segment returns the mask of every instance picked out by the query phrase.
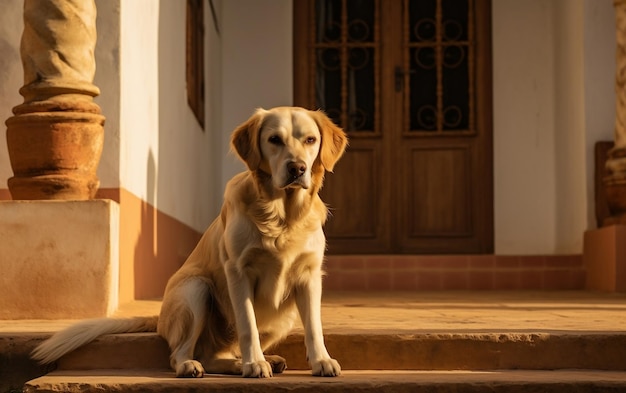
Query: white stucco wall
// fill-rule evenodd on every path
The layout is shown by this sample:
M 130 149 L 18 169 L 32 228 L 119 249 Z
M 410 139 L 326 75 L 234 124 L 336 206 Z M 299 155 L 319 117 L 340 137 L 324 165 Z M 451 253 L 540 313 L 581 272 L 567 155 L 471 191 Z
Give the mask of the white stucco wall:
M 587 219 L 590 227 L 594 227 L 596 222 L 594 206 L 594 182 L 594 146 L 597 141 L 613 139 L 616 108 L 615 103 L 615 50 L 616 46 L 615 27 L 615 14 L 612 0 L 585 0 L 583 9 L 584 21 L 584 76 L 585 89 L 584 93 L 585 111 L 585 140 L 586 174 L 588 181 L 586 185 L 587 205 Z
M 552 28 L 551 2 L 536 0 L 523 1 L 501 0 L 492 3 L 493 23 L 494 144 L 494 177 L 495 241 L 496 253 L 515 253 L 550 252 L 554 249 L 555 225 L 554 204 L 555 200 L 554 125 L 554 55 L 551 43 L 553 35 Z
M 614 60 L 615 36 L 612 0 L 532 0 L 521 2 L 513 0 L 493 1 L 494 120 L 495 232 L 496 254 L 578 253 L 582 251 L 582 232 L 595 226 L 593 187 L 593 146 L 597 140 L 611 140 L 614 117 Z
M 554 147 L 555 177 L 554 183 L 555 195 L 554 206 L 555 226 L 554 253 L 572 253 L 582 251 L 583 237 L 579 235 L 588 228 L 586 204 L 593 205 L 593 199 L 589 200 L 586 191 L 586 183 L 593 183 L 593 178 L 587 179 L 585 148 L 585 119 L 584 40 L 585 30 L 583 10 L 584 0 L 557 0 L 552 8 L 554 65 L 552 72 L 554 76 L 554 110 L 555 122 L 554 127 L 555 143 Z
M 95 102 L 99 105 L 103 114 L 106 118 L 105 123 L 105 135 L 102 155 L 97 173 L 101 188 L 120 188 L 120 94 L 121 90 L 120 69 L 120 21 L 120 0 L 96 0 L 97 14 L 96 26 L 98 35 L 95 52 L 96 62 L 96 73 L 94 77 L 94 84 L 100 88 L 100 95 L 95 98 Z
M 185 67 L 185 36 L 186 2 L 143 0 L 123 0 L 121 10 L 121 29 L 122 41 L 121 52 L 120 171 L 119 175 L 121 186 L 165 213 L 200 231 L 204 231 L 216 212 L 217 204 L 213 190 L 215 167 L 211 152 L 215 129 L 219 122 L 213 110 L 208 112 L 206 131 L 201 128 L 187 103 Z M 220 60 L 220 49 L 216 45 L 211 17 L 207 6 L 205 18 L 205 33 L 210 44 L 206 56 L 207 75 L 219 74 L 214 65 Z M 211 107 L 215 102 L 215 78 L 208 78 L 206 93 Z
M 121 19 L 120 26 L 122 41 L 120 53 L 121 73 L 120 124 L 120 171 L 119 175 L 121 186 L 155 206 L 157 202 L 157 163 L 159 159 L 159 79 L 158 75 L 159 2 L 151 0 L 121 0 Z
M 228 136 L 233 129 L 248 118 L 257 107 L 267 108 L 284 105 L 291 105 L 293 101 L 292 0 L 238 0 L 236 1 L 223 1 L 222 17 L 223 21 L 222 46 L 223 50 L 223 71 L 222 75 L 223 87 L 223 130 L 227 137 L 222 142 L 222 188 L 230 177 L 245 168 L 232 154 L 228 154 Z

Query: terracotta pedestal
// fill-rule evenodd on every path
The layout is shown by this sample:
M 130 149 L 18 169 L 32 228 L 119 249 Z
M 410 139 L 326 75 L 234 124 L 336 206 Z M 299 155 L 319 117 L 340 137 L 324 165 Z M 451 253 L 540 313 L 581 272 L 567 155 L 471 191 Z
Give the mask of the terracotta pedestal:
M 584 238 L 584 251 L 583 258 L 587 274 L 586 281 L 586 289 L 614 292 L 626 292 L 626 225 L 612 225 L 598 229 L 586 231 Z
M 13 199 L 22 200 L 45 199 L 61 199 L 84 200 L 94 198 L 99 184 L 96 172 L 102 150 L 104 133 L 103 129 L 104 117 L 98 113 L 64 112 L 34 112 L 17 115 L 6 120 L 7 130 L 7 141 L 11 164 L 14 174 L 7 182 Z

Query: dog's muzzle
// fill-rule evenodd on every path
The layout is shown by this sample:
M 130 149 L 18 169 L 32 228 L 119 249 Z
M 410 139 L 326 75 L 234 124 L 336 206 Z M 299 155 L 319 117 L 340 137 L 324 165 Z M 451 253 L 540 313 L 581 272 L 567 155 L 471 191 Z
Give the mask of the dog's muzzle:
M 288 177 L 284 187 L 295 186 L 299 186 L 303 188 L 308 188 L 308 184 L 306 184 L 305 176 L 304 176 L 307 170 L 307 166 L 305 162 L 301 161 L 292 161 L 287 164 L 287 171 Z

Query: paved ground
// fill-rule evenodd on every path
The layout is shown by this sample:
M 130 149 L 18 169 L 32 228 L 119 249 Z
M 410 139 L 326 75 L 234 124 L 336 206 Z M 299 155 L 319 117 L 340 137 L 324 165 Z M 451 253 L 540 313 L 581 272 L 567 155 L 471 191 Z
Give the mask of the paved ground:
M 431 392 L 450 393 L 463 392 L 482 393 L 571 392 L 623 392 L 626 385 L 624 381 L 625 373 L 621 372 L 577 371 L 485 371 L 479 372 L 455 371 L 347 371 L 337 378 L 327 378 L 311 377 L 308 372 L 287 372 L 268 379 L 247 379 L 228 376 L 208 375 L 201 379 L 174 379 L 171 372 L 155 371 L 146 373 L 145 370 L 99 370 L 95 372 L 56 372 L 30 382 L 26 386 L 25 392 L 88 392 L 98 391 L 150 392 L 195 391 L 264 393 L 269 391 L 276 392 L 313 392 L 317 393 L 334 392 L 385 392 L 402 393 Z
M 326 332 L 347 333 L 361 332 L 365 330 L 383 332 L 423 331 L 432 332 L 483 332 L 527 332 L 531 331 L 556 332 L 626 332 L 626 294 L 616 294 L 589 292 L 486 292 L 414 292 L 410 293 L 390 292 L 384 293 L 338 292 L 326 293 L 323 300 L 322 318 Z M 73 322 L 66 320 L 58 321 L 24 320 L 20 321 L 0 321 L 0 333 L 53 332 Z M 121 307 L 116 316 L 137 316 L 159 314 L 160 301 L 138 301 Z

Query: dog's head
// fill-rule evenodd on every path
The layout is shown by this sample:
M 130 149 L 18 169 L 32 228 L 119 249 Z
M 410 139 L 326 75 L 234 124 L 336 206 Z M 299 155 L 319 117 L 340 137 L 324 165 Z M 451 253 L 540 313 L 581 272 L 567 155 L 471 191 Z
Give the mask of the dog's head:
M 323 112 L 294 107 L 279 107 L 268 110 L 259 109 L 245 122 L 234 130 L 231 141 L 232 148 L 246 164 L 251 171 L 262 171 L 271 177 L 272 185 L 277 189 L 285 189 L 295 187 L 307 189 L 313 184 L 321 183 L 324 171 L 332 171 L 336 162 L 344 152 L 347 142 L 347 138 L 343 130 L 334 124 Z

